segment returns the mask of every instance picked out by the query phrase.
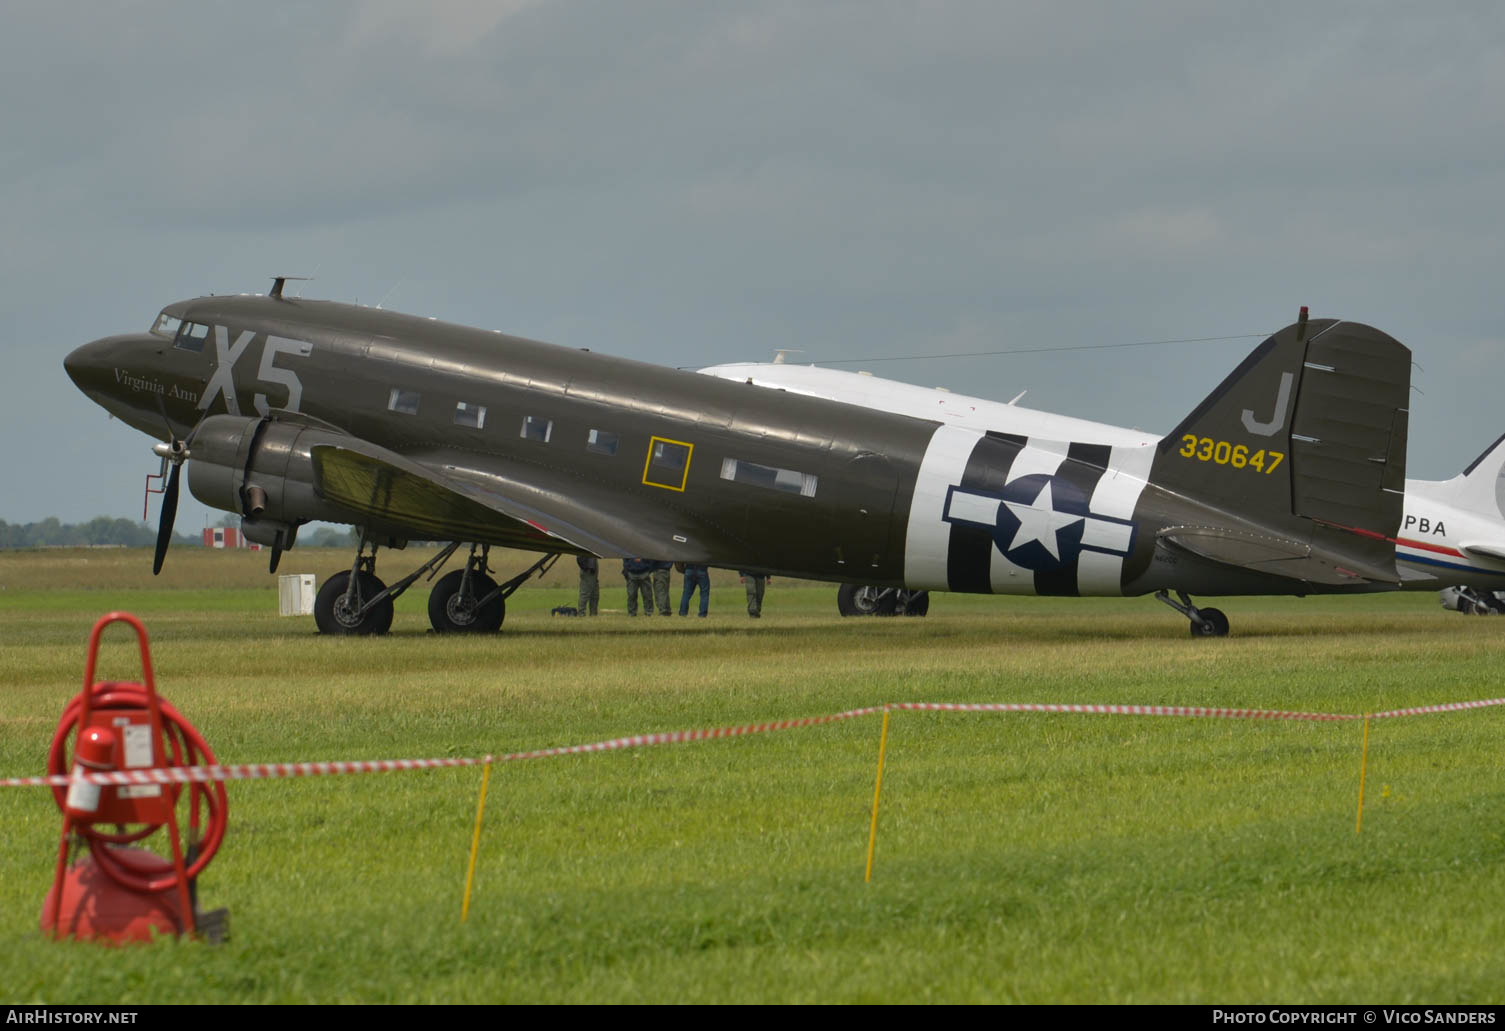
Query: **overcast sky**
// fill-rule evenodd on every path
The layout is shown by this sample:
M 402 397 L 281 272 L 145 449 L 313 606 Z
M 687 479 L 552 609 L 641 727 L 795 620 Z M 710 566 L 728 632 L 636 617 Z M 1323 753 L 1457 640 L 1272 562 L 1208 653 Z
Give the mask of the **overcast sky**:
M 304 296 L 359 301 L 673 366 L 767 359 L 781 346 L 828 360 L 1266 334 L 1294 320 L 1298 307 L 1379 326 L 1414 350 L 1409 475 L 1448 478 L 1504 430 L 1505 330 L 1505 10 L 1496 3 L 817 2 L 720 4 L 698 0 L 442 2 L 72 4 L 7 0 L 0 23 L 0 291 L 7 400 L 0 408 L 0 520 L 140 516 L 143 476 L 156 470 L 150 439 L 110 419 L 71 385 L 61 365 L 70 348 L 103 335 L 145 329 L 164 303 L 211 292 L 264 292 L 273 273 L 316 273 Z M 840 366 L 1005 400 L 1028 388 L 1024 405 L 1165 432 L 1259 341 L 1254 337 L 1189 344 Z M 178 528 L 193 531 L 209 514 L 185 493 Z

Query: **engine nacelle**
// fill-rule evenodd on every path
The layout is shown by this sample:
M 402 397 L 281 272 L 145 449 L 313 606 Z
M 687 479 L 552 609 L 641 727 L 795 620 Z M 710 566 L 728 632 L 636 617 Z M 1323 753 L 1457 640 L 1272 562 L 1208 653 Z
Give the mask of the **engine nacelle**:
M 349 523 L 359 521 L 355 513 L 321 499 L 316 489 L 311 449 L 318 444 L 341 444 L 348 438 L 336 431 L 286 421 L 218 414 L 205 419 L 194 432 L 187 463 L 190 492 L 203 504 L 243 516 L 242 530 L 249 540 L 286 549 L 292 546 L 297 525 L 313 520 Z

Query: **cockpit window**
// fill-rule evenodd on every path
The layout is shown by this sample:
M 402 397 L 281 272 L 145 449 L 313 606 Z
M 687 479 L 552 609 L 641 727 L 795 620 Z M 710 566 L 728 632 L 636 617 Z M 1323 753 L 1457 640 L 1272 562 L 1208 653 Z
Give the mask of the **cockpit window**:
M 179 328 L 174 343 L 175 348 L 196 352 L 202 352 L 209 330 L 208 325 L 189 322 L 183 322 Z
M 150 332 L 169 340 L 174 339 L 179 329 L 180 319 L 163 312 L 159 316 Z

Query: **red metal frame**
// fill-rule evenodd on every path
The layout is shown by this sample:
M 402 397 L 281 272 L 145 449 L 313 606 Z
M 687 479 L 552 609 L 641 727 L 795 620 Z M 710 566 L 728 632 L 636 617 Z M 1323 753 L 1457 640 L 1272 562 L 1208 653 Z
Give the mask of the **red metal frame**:
M 154 763 L 170 764 L 165 747 L 161 706 L 157 695 L 146 630 L 140 620 L 126 612 L 111 612 L 97 621 L 90 636 L 79 714 L 75 723 L 75 741 L 87 726 L 96 694 L 105 695 L 115 684 L 111 682 L 99 683 L 94 680 L 100 639 L 104 629 L 112 623 L 123 622 L 135 629 L 139 644 L 147 706 L 150 717 Z M 175 798 L 164 790 L 166 817 L 185 933 L 192 935 L 196 929 L 183 850 L 175 811 Z M 51 926 L 55 935 L 61 936 L 60 919 L 69 836 L 74 827 L 94 822 L 75 818 L 65 811 L 55 872 Z

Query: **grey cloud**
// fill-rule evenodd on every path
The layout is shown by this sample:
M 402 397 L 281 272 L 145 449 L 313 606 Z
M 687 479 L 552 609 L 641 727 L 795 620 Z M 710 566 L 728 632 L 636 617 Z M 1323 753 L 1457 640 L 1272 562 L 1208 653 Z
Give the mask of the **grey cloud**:
M 361 300 L 675 365 L 763 357 L 789 346 L 821 358 L 1225 335 L 1277 329 L 1302 305 L 1379 325 L 1415 348 L 1421 367 L 1412 426 L 1412 471 L 1449 475 L 1498 433 L 1502 162 L 1505 28 L 1493 5 L 851 2 L 714 5 L 673 1 L 408 4 L 388 1 L 264 7 L 228 3 L 10 4 L 0 46 L 0 124 L 1 314 L 12 377 L 33 387 L 3 415 L 7 436 L 53 440 L 77 475 L 9 501 L 8 520 L 130 512 L 151 461 L 147 441 L 102 422 L 60 373 L 65 349 L 89 338 L 145 325 L 160 304 L 200 292 L 263 289 L 270 273 L 319 271 L 309 294 Z M 876 372 L 1006 398 L 1029 386 L 1029 403 L 1154 429 L 1171 425 L 1254 344 L 1230 343 L 874 366 Z M 12 447 L 0 461 L 7 482 L 49 481 L 45 457 Z

